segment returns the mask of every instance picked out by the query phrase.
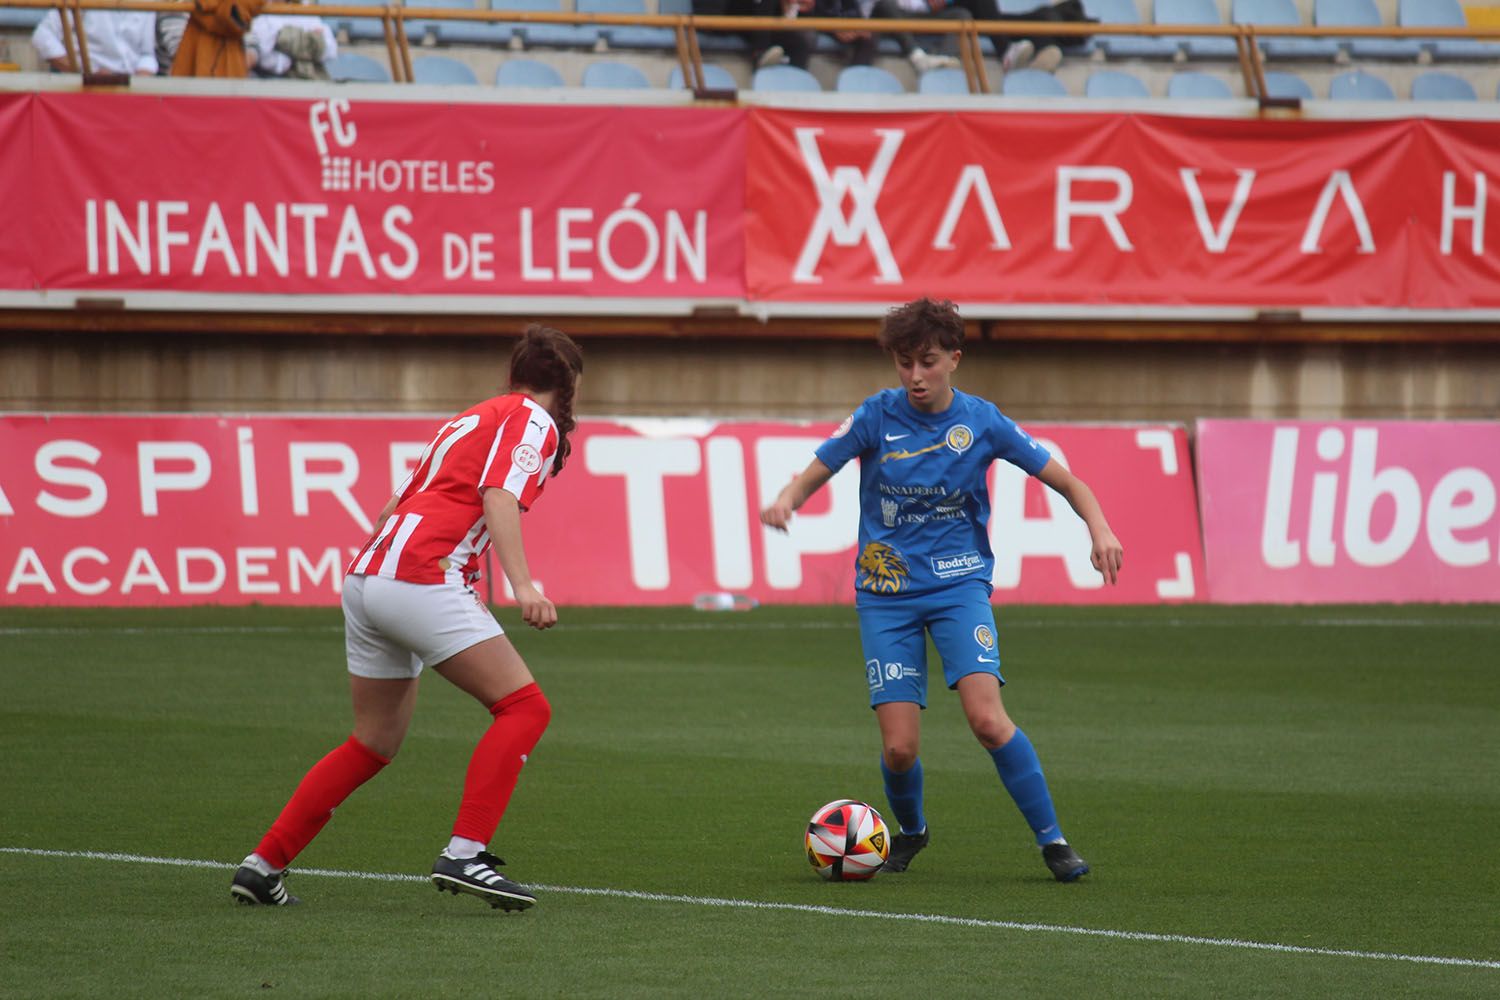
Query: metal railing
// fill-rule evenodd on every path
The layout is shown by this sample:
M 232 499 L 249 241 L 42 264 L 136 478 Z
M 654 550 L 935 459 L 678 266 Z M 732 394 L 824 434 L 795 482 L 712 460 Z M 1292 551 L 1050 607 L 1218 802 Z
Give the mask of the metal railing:
M 378 19 L 382 26 L 393 82 L 413 82 L 411 47 L 406 27 L 407 20 L 666 28 L 673 32 L 676 58 L 686 84 L 700 97 L 732 97 L 708 87 L 697 32 L 798 31 L 830 32 L 852 31 L 882 34 L 955 35 L 962 68 L 971 94 L 991 93 L 981 39 L 1034 36 L 1083 38 L 1092 35 L 1163 37 L 1216 37 L 1233 39 L 1246 94 L 1266 105 L 1288 104 L 1268 94 L 1259 40 L 1269 37 L 1335 39 L 1500 40 L 1500 25 L 1484 27 L 1315 26 L 1123 24 L 922 19 L 918 20 L 754 17 L 550 12 L 437 8 L 391 4 L 381 6 L 269 3 L 262 14 L 310 15 L 334 19 Z M 105 10 L 191 13 L 193 4 L 176 0 L 3 0 L 1 7 L 59 10 L 69 67 L 88 75 L 93 73 L 81 17 L 84 10 Z

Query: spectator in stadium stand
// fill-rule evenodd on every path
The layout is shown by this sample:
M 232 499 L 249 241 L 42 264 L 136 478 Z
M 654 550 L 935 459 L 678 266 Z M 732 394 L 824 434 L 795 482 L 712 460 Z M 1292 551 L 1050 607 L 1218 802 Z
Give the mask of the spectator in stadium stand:
M 881 769 L 891 810 L 899 823 L 884 870 L 901 873 L 929 842 L 919 750 L 920 713 L 926 704 L 926 636 L 929 632 L 940 656 L 947 686 L 956 690 L 972 732 L 991 757 L 1003 785 L 1031 827 L 1045 863 L 1057 880 L 1071 883 L 1090 869 L 1064 837 L 1035 748 L 1008 716 L 1001 698 L 1000 660 L 991 598 L 994 561 L 988 538 L 988 469 L 1001 458 L 1060 493 L 1088 526 L 1093 564 L 1110 584 L 1116 583 L 1124 553 L 1092 491 L 989 401 L 956 390 L 951 382 L 963 354 L 964 324 L 954 304 L 922 298 L 891 310 L 880 327 L 879 344 L 893 357 L 901 386 L 868 397 L 816 452 L 813 460 L 760 514 L 764 525 L 786 531 L 795 511 L 851 459 L 860 458 L 860 525 L 855 587 L 866 678 L 882 741 Z
M 967 20 L 973 17 L 966 8 L 948 4 L 943 0 L 861 0 L 861 9 L 865 17 L 910 20 L 937 19 Z M 952 53 L 957 49 L 957 35 L 940 35 L 937 43 L 948 51 L 944 53 L 927 53 L 911 33 L 902 32 L 892 35 L 873 35 L 865 45 L 869 53 L 859 53 L 864 58 L 850 58 L 852 63 L 871 64 L 880 37 L 893 37 L 904 56 L 910 60 L 918 74 L 934 69 L 956 67 L 961 63 Z
M 561 331 L 532 324 L 511 353 L 508 392 L 477 404 L 441 426 L 409 477 L 377 517 L 376 531 L 350 563 L 343 588 L 347 664 L 355 719 L 352 735 L 308 771 L 274 823 L 232 878 L 233 898 L 248 904 L 283 905 L 299 901 L 287 893 L 282 873 L 323 827 L 339 804 L 389 763 L 401 745 L 413 713 L 420 674 L 426 666 L 480 702 L 493 718 L 470 758 L 451 839 L 438 856 L 430 877 L 440 890 L 475 895 L 502 909 L 525 909 L 536 902 L 532 891 L 496 871 L 504 863 L 488 850 L 523 766 L 550 721 L 551 707 L 519 654 L 474 589 L 481 559 L 492 543 L 526 624 L 543 630 L 557 623 L 557 610 L 532 581 L 522 541 L 521 518 L 569 457 L 576 388 L 583 368 L 580 348 Z
M 129 75 L 156 75 L 158 67 L 155 51 L 155 17 L 151 12 L 88 10 L 83 12 L 83 27 L 91 69 L 94 73 L 113 73 Z M 78 65 L 70 67 L 58 9 L 53 9 L 46 14 L 33 31 L 31 42 L 39 57 L 57 72 L 82 72 L 81 55 Z
M 171 75 L 171 68 L 188 23 L 188 15 L 185 11 L 164 11 L 156 13 L 155 32 L 156 54 L 159 67 L 158 72 L 164 75 Z
M 326 63 L 337 55 L 337 41 L 332 31 L 321 18 L 309 15 L 273 15 L 261 14 L 254 18 L 247 36 L 247 63 L 257 76 L 305 79 L 329 79 Z
M 752 65 L 758 68 L 786 64 L 806 69 L 812 52 L 813 34 L 805 31 L 769 31 L 757 30 L 739 32 L 749 46 Z M 700 16 L 771 17 L 791 19 L 801 14 L 810 14 L 814 0 L 693 0 L 693 13 Z
M 201 77 L 244 78 L 248 72 L 244 37 L 254 17 L 258 15 L 267 0 L 194 0 L 194 5 L 173 60 L 171 75 L 175 77 Z

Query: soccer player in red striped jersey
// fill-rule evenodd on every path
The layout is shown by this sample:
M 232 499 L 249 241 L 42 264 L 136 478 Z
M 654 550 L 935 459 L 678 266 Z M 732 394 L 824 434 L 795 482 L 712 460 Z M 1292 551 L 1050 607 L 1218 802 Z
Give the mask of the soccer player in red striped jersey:
M 557 610 L 532 582 L 522 542 L 520 519 L 566 462 L 582 357 L 578 346 L 561 331 L 530 325 L 510 357 L 509 392 L 473 406 L 441 426 L 411 474 L 376 519 L 377 531 L 350 563 L 343 586 L 347 658 L 355 720 L 352 736 L 313 766 L 254 851 L 236 871 L 230 891 L 240 902 L 275 905 L 297 902 L 285 889 L 283 871 L 319 832 L 340 802 L 392 760 L 405 736 L 415 704 L 419 675 L 427 666 L 483 704 L 494 718 L 471 756 L 452 837 L 433 865 L 432 879 L 439 889 L 476 895 L 503 909 L 525 909 L 536 902 L 531 891 L 495 870 L 504 863 L 487 850 L 523 767 L 550 720 L 551 708 L 519 654 L 474 589 L 481 557 L 492 544 L 527 625 L 543 630 L 557 623 Z

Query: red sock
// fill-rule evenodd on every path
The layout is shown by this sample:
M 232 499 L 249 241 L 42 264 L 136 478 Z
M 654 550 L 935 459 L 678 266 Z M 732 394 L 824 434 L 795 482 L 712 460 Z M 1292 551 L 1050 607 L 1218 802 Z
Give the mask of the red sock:
M 551 717 L 550 705 L 538 686 L 534 682 L 506 696 L 491 707 L 493 722 L 476 747 L 467 770 L 461 803 L 453 831 L 454 835 L 487 844 L 493 836 L 516 785 L 522 766 L 540 738 Z
M 332 816 L 332 811 L 358 787 L 379 772 L 390 760 L 365 747 L 352 736 L 330 752 L 309 770 L 284 808 L 255 850 L 269 865 L 279 869 L 285 868 L 313 839 Z

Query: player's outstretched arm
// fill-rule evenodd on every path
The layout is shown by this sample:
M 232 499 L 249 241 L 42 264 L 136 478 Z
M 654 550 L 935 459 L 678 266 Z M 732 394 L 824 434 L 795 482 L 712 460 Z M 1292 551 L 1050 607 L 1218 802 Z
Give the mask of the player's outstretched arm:
M 483 502 L 486 526 L 498 559 L 515 595 L 523 620 L 529 625 L 540 630 L 556 624 L 558 616 L 554 604 L 537 590 L 531 576 L 522 543 L 519 500 L 504 488 L 490 487 L 483 491 Z
M 781 491 L 773 503 L 761 512 L 761 523 L 778 530 L 786 531 L 794 511 L 801 507 L 811 495 L 829 481 L 833 474 L 819 459 L 813 459 L 806 469 Z
M 1093 491 L 1080 479 L 1054 459 L 1050 459 L 1036 477 L 1063 496 L 1088 527 L 1092 543 L 1091 562 L 1111 585 L 1117 582 L 1123 559 L 1123 548 L 1111 529 Z

